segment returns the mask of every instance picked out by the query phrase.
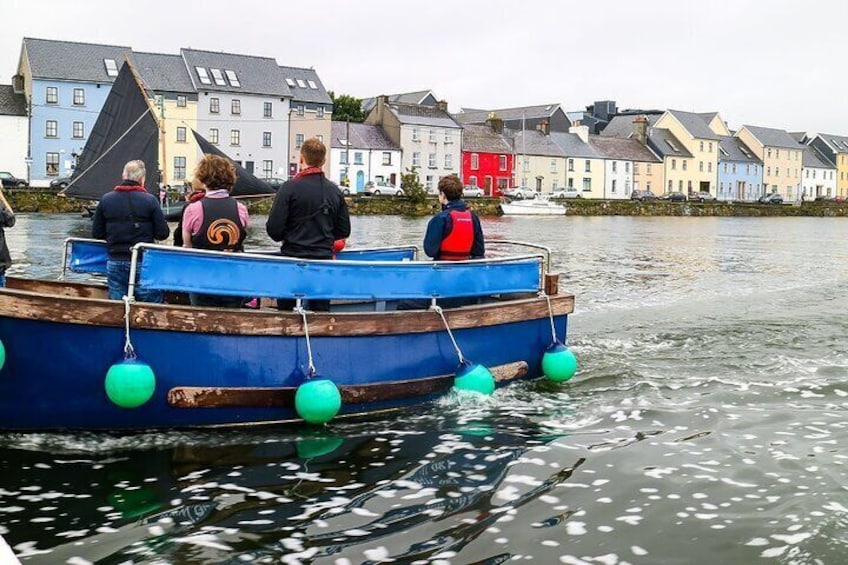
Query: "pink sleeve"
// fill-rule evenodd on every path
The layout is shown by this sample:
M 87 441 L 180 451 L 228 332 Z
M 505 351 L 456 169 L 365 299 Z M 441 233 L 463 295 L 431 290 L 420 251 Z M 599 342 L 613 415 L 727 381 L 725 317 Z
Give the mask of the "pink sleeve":
M 203 223 L 203 210 L 201 201 L 190 204 L 186 207 L 183 219 L 183 229 L 192 234 L 197 234 L 199 231 Z
M 238 203 L 238 209 L 239 217 L 242 223 L 243 227 L 248 228 L 248 222 L 249 216 L 248 211 L 245 205 L 241 203 Z

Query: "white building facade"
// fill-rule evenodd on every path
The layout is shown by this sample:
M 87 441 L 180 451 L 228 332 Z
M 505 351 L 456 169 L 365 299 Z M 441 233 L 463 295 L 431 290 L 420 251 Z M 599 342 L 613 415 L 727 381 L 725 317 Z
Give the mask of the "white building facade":
M 24 95 L 14 93 L 12 85 L 0 85 L 0 134 L 0 170 L 11 173 L 16 178 L 27 179 L 27 166 L 26 162 L 27 154 L 29 125 L 26 108 L 26 99 Z

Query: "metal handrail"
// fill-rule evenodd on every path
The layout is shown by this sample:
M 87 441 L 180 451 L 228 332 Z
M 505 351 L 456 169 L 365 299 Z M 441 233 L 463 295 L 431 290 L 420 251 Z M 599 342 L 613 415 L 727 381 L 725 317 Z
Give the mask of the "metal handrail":
M 552 250 L 548 247 L 536 244 L 515 240 L 485 240 L 485 244 L 497 244 L 521 246 L 540 250 L 544 251 L 545 263 L 545 273 L 547 274 L 551 272 L 551 260 Z

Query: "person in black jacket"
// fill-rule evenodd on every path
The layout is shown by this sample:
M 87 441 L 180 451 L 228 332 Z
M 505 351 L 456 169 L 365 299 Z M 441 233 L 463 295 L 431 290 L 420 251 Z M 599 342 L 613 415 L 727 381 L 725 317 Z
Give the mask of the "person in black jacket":
M 282 242 L 281 255 L 309 259 L 329 260 L 333 258 L 333 246 L 335 241 L 349 237 L 351 228 L 348 209 L 342 193 L 336 184 L 326 179 L 321 168 L 325 161 L 327 150 L 325 145 L 316 138 L 311 138 L 301 145 L 299 162 L 300 170 L 296 176 L 282 185 L 277 193 L 266 224 L 266 231 L 273 241 Z M 309 306 L 314 310 L 328 310 L 329 302 L 313 300 Z M 278 309 L 290 309 L 295 304 L 293 300 L 278 300 Z
M 5 273 L 12 263 L 11 255 L 8 246 L 6 242 L 4 228 L 10 228 L 15 225 L 16 219 L 12 209 L 5 197 L 2 190 L 2 186 L 0 186 L 0 205 L 2 205 L 2 209 L 0 209 L 0 287 L 5 287 Z
M 127 163 L 124 168 L 121 183 L 111 192 L 105 194 L 99 202 L 93 217 L 92 234 L 93 238 L 106 240 L 108 249 L 107 276 L 110 300 L 119 300 L 128 293 L 130 268 L 131 248 L 138 243 L 153 243 L 157 240 L 164 240 L 169 236 L 170 230 L 157 199 L 144 188 L 146 171 L 144 163 L 138 159 Z M 138 285 L 135 290 L 135 299 L 145 302 L 163 302 L 162 291 L 145 289 Z

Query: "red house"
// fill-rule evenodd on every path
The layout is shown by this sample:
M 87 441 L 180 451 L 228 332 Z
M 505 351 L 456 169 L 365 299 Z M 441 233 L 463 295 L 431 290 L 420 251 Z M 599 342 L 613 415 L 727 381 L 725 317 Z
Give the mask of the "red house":
M 465 185 L 470 186 L 478 186 L 484 189 L 487 196 L 501 196 L 512 184 L 513 161 L 514 157 L 511 145 L 503 134 L 503 121 L 498 118 L 490 118 L 485 125 L 464 125 L 462 136 L 462 178 Z

